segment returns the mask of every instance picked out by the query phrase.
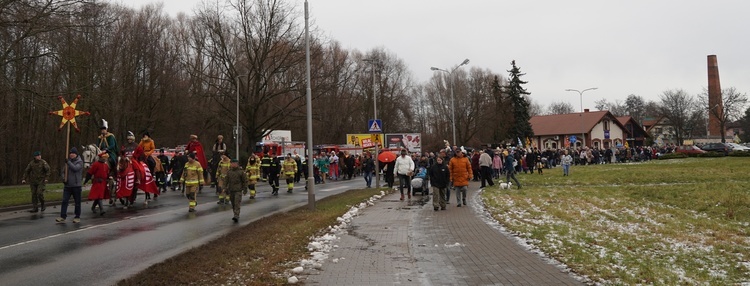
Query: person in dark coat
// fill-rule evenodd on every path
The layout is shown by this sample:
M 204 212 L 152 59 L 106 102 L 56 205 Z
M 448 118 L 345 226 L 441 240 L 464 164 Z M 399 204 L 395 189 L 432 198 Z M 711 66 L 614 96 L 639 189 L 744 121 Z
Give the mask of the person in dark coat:
M 157 176 L 159 183 L 160 188 L 165 192 L 171 183 L 167 178 L 167 174 L 169 174 L 171 170 L 170 169 L 170 161 L 169 157 L 165 154 L 165 150 L 161 148 L 157 157 L 161 165 L 161 169 L 163 172 L 160 177 L 158 173 Z
M 346 167 L 346 170 L 347 180 L 351 180 L 354 174 L 355 161 L 356 161 L 353 154 L 349 154 L 349 152 L 345 153 L 344 160 L 343 160 Z
M 507 171 L 506 174 L 506 182 L 508 182 L 509 183 L 511 178 L 515 181 L 519 189 L 521 188 L 521 184 L 520 183 L 515 176 L 516 170 L 513 165 L 514 165 L 514 161 L 516 161 L 515 157 L 512 153 L 510 155 L 506 157 L 505 163 L 504 165 Z
M 281 170 L 281 163 L 278 157 L 274 156 L 271 160 L 268 169 L 268 181 L 272 188 L 272 195 L 278 195 L 279 185 L 279 178 Z
M 475 150 L 470 158 L 472 171 L 473 173 L 473 181 L 479 181 L 480 177 L 480 167 L 479 162 L 480 156 L 479 152 Z
M 433 195 L 433 207 L 435 211 L 442 210 L 446 210 L 446 190 L 448 189 L 450 181 L 450 172 L 448 167 L 445 163 L 443 157 L 437 157 L 434 164 L 428 169 L 429 179 L 431 183 Z
M 61 208 L 61 215 L 56 220 L 57 223 L 64 223 L 67 217 L 67 210 L 71 196 L 73 197 L 75 204 L 75 216 L 72 223 L 80 223 L 81 208 L 82 178 L 83 162 L 78 155 L 77 147 L 73 147 L 70 151 L 66 161 L 67 175 L 64 182 L 63 197 Z
M 395 161 L 388 162 L 388 163 L 380 161 L 379 162 L 379 166 L 384 166 L 383 175 L 384 173 L 384 178 L 389 188 L 393 188 L 395 177 L 393 173 L 393 168 L 395 168 Z
M 373 173 L 375 168 L 374 162 L 370 153 L 368 152 L 369 153 L 365 153 L 364 158 L 362 162 L 362 170 L 363 176 L 366 182 L 367 188 L 371 188 L 372 182 Z M 378 187 L 380 186 L 375 186 Z
M 229 195 L 231 204 L 233 209 L 233 216 L 232 220 L 237 224 L 239 217 L 243 192 L 248 184 L 247 176 L 243 169 L 239 167 L 239 161 L 235 158 L 230 160 L 230 168 L 224 179 L 224 187 Z
M 183 151 L 179 151 L 175 157 L 171 160 L 169 169 L 172 174 L 172 181 L 175 183 L 172 183 L 172 190 L 175 191 L 178 189 L 185 191 L 180 188 L 181 184 L 178 182 L 182 176 L 183 171 L 186 163 L 188 162 L 188 158 L 185 156 Z
M 532 175 L 534 171 L 534 169 L 541 158 L 541 156 L 538 149 L 536 149 L 532 151 L 527 153 L 526 158 L 526 163 L 529 170 Z
M 23 174 L 22 183 L 30 182 L 33 209 L 29 212 L 35 213 L 39 211 L 38 204 L 41 203 L 41 209 L 42 213 L 46 209 L 44 197 L 45 187 L 50 175 L 51 168 L 46 161 L 42 159 L 41 151 L 35 151 L 33 154 L 34 159 L 27 166 Z

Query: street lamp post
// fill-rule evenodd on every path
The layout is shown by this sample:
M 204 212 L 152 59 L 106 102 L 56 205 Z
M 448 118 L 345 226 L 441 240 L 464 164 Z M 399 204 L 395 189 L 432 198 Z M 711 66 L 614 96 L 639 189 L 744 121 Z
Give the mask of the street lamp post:
M 580 123 L 583 141 L 581 143 L 581 147 L 584 147 L 586 137 L 585 136 L 585 131 L 583 125 L 583 111 L 584 113 L 582 102 L 582 94 L 587 91 L 591 90 L 595 90 L 599 88 L 595 87 L 591 87 L 593 88 L 588 88 L 583 90 L 569 89 L 564 90 L 567 91 L 571 91 L 578 92 L 579 94 L 580 100 L 581 112 L 580 116 L 581 118 Z
M 377 63 L 377 59 L 372 58 L 362 60 L 371 64 L 372 84 L 372 90 L 374 113 L 374 118 L 372 119 L 378 120 L 377 111 L 377 103 L 375 89 L 376 85 L 375 76 L 375 64 Z M 376 162 L 375 164 L 375 184 L 376 188 L 381 188 L 379 183 L 380 179 L 379 174 L 380 171 L 378 159 L 379 152 L 379 148 L 378 144 L 382 141 L 377 139 L 375 143 L 375 148 L 374 155 L 372 159 Z M 375 133 L 376 138 L 380 139 L 379 138 L 380 133 Z
M 455 111 L 455 104 L 454 89 L 454 85 L 453 72 L 457 70 L 460 67 L 469 63 L 469 59 L 465 59 L 463 62 L 451 70 L 449 71 L 445 69 L 441 69 L 436 67 L 429 68 L 434 71 L 439 71 L 447 73 L 450 81 L 451 105 L 451 111 L 452 129 L 453 145 L 459 145 L 456 141 L 456 134 Z
M 306 105 L 307 119 L 306 117 L 307 125 L 307 153 L 308 155 L 306 159 L 308 166 L 307 190 L 308 192 L 308 209 L 312 211 L 316 209 L 315 198 L 314 169 L 312 160 L 313 154 L 313 147 L 312 102 L 311 79 L 311 68 L 309 40 L 309 16 L 308 1 L 305 0 L 304 5 L 305 33 L 305 53 L 306 71 L 305 75 L 306 81 Z
M 240 113 L 239 109 L 240 103 L 240 77 L 248 77 L 249 79 L 249 74 L 245 75 L 237 75 L 236 78 L 236 124 L 234 130 L 235 134 L 235 143 L 236 155 L 235 159 L 239 160 L 239 144 L 240 136 L 239 117 Z

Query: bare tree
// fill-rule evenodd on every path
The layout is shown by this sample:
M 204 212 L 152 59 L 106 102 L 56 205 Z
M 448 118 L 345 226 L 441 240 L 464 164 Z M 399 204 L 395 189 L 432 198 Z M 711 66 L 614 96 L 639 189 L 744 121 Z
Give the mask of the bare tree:
M 575 113 L 574 108 L 572 104 L 568 102 L 562 101 L 558 101 L 560 102 L 552 102 L 547 108 L 547 112 L 545 113 L 549 115 L 560 114 L 564 114 Z
M 672 90 L 664 91 L 660 97 L 661 101 L 661 113 L 668 118 L 670 123 L 673 128 L 675 137 L 679 145 L 682 145 L 688 129 L 693 129 L 699 121 L 701 111 L 696 108 L 696 101 L 693 96 L 688 94 L 683 90 L 679 89 L 677 90 Z
M 197 26 L 193 33 L 194 43 L 192 54 L 199 55 L 192 65 L 202 81 L 195 88 L 195 92 L 202 97 L 212 99 L 216 104 L 214 112 L 222 116 L 216 118 L 218 126 L 234 126 L 235 109 L 238 104 L 236 92 L 239 87 L 240 113 L 243 134 L 247 135 L 250 147 L 270 130 L 283 128 L 299 119 L 299 114 L 304 111 L 305 101 L 305 71 L 303 31 L 299 26 L 298 15 L 286 2 L 269 0 L 226 0 L 227 7 L 202 7 L 196 16 Z
M 56 51 L 51 48 L 54 44 L 53 36 L 68 30 L 79 28 L 78 23 L 72 19 L 78 18 L 85 10 L 85 6 L 96 5 L 80 0 L 38 0 L 16 1 L 2 0 L 0 4 L 0 103 L 7 107 L 0 115 L 0 149 L 5 155 L 0 166 L 0 183 L 5 184 L 20 181 L 20 172 L 27 162 L 28 156 L 33 150 L 40 150 L 46 154 L 60 154 L 63 150 L 55 144 L 42 144 L 41 142 L 59 141 L 59 135 L 47 120 L 46 113 L 60 108 L 59 101 L 55 98 L 67 89 L 58 88 L 64 77 L 56 59 Z M 58 168 L 61 164 L 51 160 L 51 167 Z M 72 138 L 77 139 L 78 135 L 73 133 Z
M 627 115 L 629 115 L 637 122 L 641 123 L 645 112 L 645 106 L 646 102 L 642 97 L 632 94 L 627 97 L 625 101 L 625 106 Z
M 730 87 L 722 90 L 721 93 L 722 103 L 715 106 L 709 106 L 708 93 L 706 88 L 700 96 L 700 102 L 704 109 L 708 111 L 711 117 L 717 118 L 721 129 L 721 142 L 726 143 L 725 132 L 727 124 L 737 120 L 743 116 L 743 112 L 748 101 L 747 94 L 738 92 L 735 87 Z
M 623 116 L 627 115 L 627 108 L 625 104 L 619 100 L 615 100 L 614 102 L 609 101 L 605 98 L 595 101 L 595 108 L 599 110 L 606 110 L 613 114 L 615 117 Z

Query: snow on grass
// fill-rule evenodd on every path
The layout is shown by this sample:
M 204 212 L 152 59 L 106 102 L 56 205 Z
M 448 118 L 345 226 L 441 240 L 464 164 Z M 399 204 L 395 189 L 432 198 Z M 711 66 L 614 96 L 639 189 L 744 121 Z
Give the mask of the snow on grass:
M 733 237 L 719 226 L 712 230 L 697 230 L 695 223 L 711 225 L 708 215 L 690 210 L 683 210 L 657 202 L 645 202 L 637 203 L 631 200 L 615 198 L 585 198 L 557 196 L 552 189 L 549 196 L 515 196 L 505 193 L 485 195 L 483 204 L 497 221 L 497 228 L 518 237 L 517 242 L 531 250 L 573 269 L 578 274 L 597 284 L 728 284 L 743 282 L 736 279 L 748 279 L 750 268 L 747 257 L 743 252 L 735 253 L 728 257 L 724 249 L 733 249 L 731 243 L 744 243 L 744 247 L 749 247 L 748 238 Z M 555 197 L 554 203 L 550 203 L 549 197 Z M 735 223 L 740 227 L 744 223 Z

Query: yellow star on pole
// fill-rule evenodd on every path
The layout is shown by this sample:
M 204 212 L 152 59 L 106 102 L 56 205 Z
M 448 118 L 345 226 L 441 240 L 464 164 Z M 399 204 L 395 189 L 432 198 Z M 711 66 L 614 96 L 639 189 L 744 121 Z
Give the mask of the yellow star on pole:
M 58 129 L 59 131 L 67 123 L 71 123 L 78 133 L 80 130 L 77 125 L 75 117 L 85 115 L 90 115 L 90 112 L 76 110 L 76 106 L 78 102 L 82 95 L 77 95 L 74 101 L 69 105 L 62 96 L 58 97 L 62 103 L 62 109 L 60 110 L 50 112 L 49 114 L 53 115 L 57 115 L 62 117 L 61 123 Z

